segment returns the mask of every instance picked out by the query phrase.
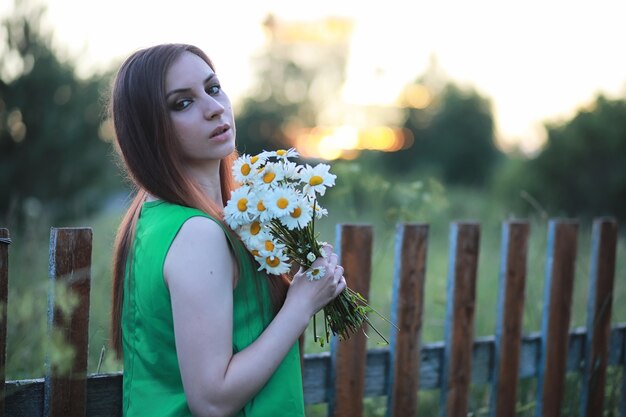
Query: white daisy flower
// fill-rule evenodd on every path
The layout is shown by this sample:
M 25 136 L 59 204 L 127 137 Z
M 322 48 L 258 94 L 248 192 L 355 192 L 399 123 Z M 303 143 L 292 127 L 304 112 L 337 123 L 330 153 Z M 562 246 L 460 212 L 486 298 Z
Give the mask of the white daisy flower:
M 265 200 L 267 209 L 277 218 L 288 215 L 295 209 L 298 201 L 297 195 L 291 188 L 276 188 L 268 193 Z
M 277 251 L 282 253 L 286 245 L 277 241 L 269 236 L 267 236 L 267 237 L 263 242 L 263 251 L 269 253 L 269 252 L 273 253 L 277 252 Z
M 290 211 L 288 215 L 285 215 L 279 218 L 280 222 L 290 230 L 299 229 L 305 228 L 312 219 L 312 208 L 305 199 L 298 199 L 296 202 L 295 207 Z
M 313 167 L 307 164 L 301 171 L 301 180 L 305 185 L 303 189 L 304 192 L 310 195 L 315 194 L 324 195 L 326 188 L 334 186 L 336 177 L 336 175 L 329 173 L 330 166 L 325 164 L 319 164 Z
M 279 186 L 280 181 L 282 181 L 284 177 L 284 173 L 280 164 L 268 162 L 258 172 L 256 183 L 254 184 L 264 189 L 271 189 Z
M 306 257 L 309 262 L 314 262 L 317 258 L 315 254 L 311 252 L 309 252 Z
M 264 231 L 257 236 L 259 237 L 250 241 L 249 249 L 255 257 L 260 258 L 264 258 L 271 255 L 277 255 L 283 256 L 284 249 L 286 245 L 280 242 L 273 238 L 271 234 Z
M 260 265 L 263 261 L 263 259 L 260 253 L 261 251 L 262 250 L 256 247 L 251 246 L 247 248 L 254 257 L 255 257 L 256 260 Z
M 301 167 L 293 162 L 287 161 L 282 163 L 282 168 L 283 174 L 285 179 L 290 180 L 296 182 L 300 182 L 301 176 L 300 178 L 300 173 Z
M 245 154 L 236 159 L 233 165 L 232 172 L 235 179 L 238 183 L 248 184 L 252 183 L 260 165 L 259 158 L 256 158 L 256 162 L 253 162 L 251 156 Z
M 261 244 L 266 240 L 270 238 L 270 234 L 266 227 L 265 227 L 257 220 L 253 220 L 252 222 L 245 224 L 241 226 L 237 229 L 237 233 L 241 238 L 248 248 L 255 248 Z
M 250 162 L 257 168 L 265 164 L 266 160 L 267 162 L 267 157 L 265 157 L 262 153 L 250 157 Z
M 315 211 L 315 216 L 318 220 L 328 215 L 328 213 L 327 209 L 323 208 L 323 207 L 316 203 L 315 204 L 311 203 L 310 208 Z
M 255 193 L 252 201 L 253 207 L 251 210 L 254 214 L 257 219 L 262 223 L 268 222 L 274 218 L 273 212 L 267 209 L 268 204 L 267 196 L 266 198 L 267 193 L 259 192 Z
M 232 229 L 236 229 L 238 227 L 251 221 L 253 217 L 253 213 L 251 213 L 251 207 L 248 201 L 252 198 L 250 191 L 250 187 L 246 186 L 242 186 L 231 193 L 231 197 L 224 209 L 224 218 L 227 223 Z
M 288 272 L 290 269 L 289 260 L 287 256 L 281 251 L 261 251 L 260 254 L 261 255 L 259 271 L 264 270 L 269 274 L 278 275 Z
M 325 267 L 321 266 L 317 266 L 319 267 L 312 267 L 310 268 L 306 271 L 306 275 L 310 282 L 311 281 L 318 280 L 324 276 L 326 272 L 326 271 Z
M 265 159 L 263 160 L 267 160 L 271 158 L 276 158 L 277 156 L 277 155 L 276 151 L 267 151 L 265 150 L 258 154 L 259 157 Z
M 280 159 L 286 161 L 290 158 L 295 158 L 299 157 L 299 153 L 297 152 L 295 148 L 291 148 L 287 150 L 282 149 L 275 151 L 275 156 Z

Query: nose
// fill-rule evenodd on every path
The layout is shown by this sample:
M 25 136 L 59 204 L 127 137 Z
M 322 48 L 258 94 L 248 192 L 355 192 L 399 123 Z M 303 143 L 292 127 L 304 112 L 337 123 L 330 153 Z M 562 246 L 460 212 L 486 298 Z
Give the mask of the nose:
M 223 105 L 213 97 L 207 94 L 204 98 L 204 117 L 208 120 L 210 120 L 221 115 L 225 109 Z

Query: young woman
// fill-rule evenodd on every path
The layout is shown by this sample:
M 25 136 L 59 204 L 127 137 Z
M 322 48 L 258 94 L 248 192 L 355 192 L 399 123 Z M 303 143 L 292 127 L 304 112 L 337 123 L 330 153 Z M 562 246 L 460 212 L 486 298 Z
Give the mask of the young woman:
M 328 271 L 320 281 L 309 282 L 301 269 L 291 279 L 270 277 L 260 272 L 242 244 L 222 220 L 222 211 L 236 185 L 230 173 L 235 157 L 235 123 L 230 101 L 222 89 L 210 59 L 194 45 L 164 44 L 141 50 L 131 55 L 122 65 L 113 84 L 110 108 L 119 147 L 128 174 L 138 191 L 119 228 L 114 257 L 112 343 L 124 362 L 123 411 L 125 416 L 304 416 L 304 411 L 298 339 L 306 328 L 311 316 L 337 296 L 346 286 L 343 271 L 330 247 L 324 248 L 328 256 L 315 260 Z

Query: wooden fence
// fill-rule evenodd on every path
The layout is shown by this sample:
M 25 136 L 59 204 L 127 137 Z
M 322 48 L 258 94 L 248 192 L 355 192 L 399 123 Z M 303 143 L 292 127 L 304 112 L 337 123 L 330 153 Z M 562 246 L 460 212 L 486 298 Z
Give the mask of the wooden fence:
M 496 332 L 492 337 L 475 338 L 473 333 L 480 234 L 480 224 L 464 222 L 451 224 L 444 342 L 422 344 L 420 338 L 424 307 L 424 293 L 429 226 L 424 224 L 402 224 L 397 226 L 391 319 L 400 330 L 392 329 L 389 348 L 367 350 L 365 336 L 359 333 L 346 342 L 332 342 L 330 352 L 306 355 L 304 363 L 304 389 L 306 404 L 327 403 L 329 416 L 358 417 L 363 415 L 363 397 L 387 396 L 387 416 L 421 416 L 417 407 L 419 390 L 440 389 L 440 416 L 467 416 L 470 384 L 491 385 L 490 416 L 514 416 L 518 383 L 521 379 L 537 378 L 535 411 L 538 416 L 552 417 L 561 416 L 566 374 L 575 371 L 583 376 L 579 396 L 579 417 L 603 416 L 607 368 L 616 367 L 623 375 L 619 391 L 622 416 L 626 416 L 626 381 L 624 369 L 626 362 L 626 324 L 610 324 L 618 232 L 616 220 L 598 217 L 593 223 L 587 327 L 570 330 L 570 322 L 578 227 L 576 220 L 553 220 L 549 222 L 542 323 L 540 333 L 523 335 L 522 328 L 529 232 L 529 224 L 524 221 L 503 222 L 499 282 Z M 71 310 L 56 301 L 54 290 L 49 293 L 49 333 L 59 335 L 74 351 L 73 360 L 63 374 L 55 365 L 47 364 L 45 378 L 4 382 L 6 319 L 0 325 L 0 416 L 121 416 L 122 374 L 87 375 L 87 354 L 92 231 L 88 228 L 56 228 L 51 230 L 50 257 L 50 280 L 65 284 L 74 298 Z M 371 225 L 338 225 L 337 245 L 350 287 L 368 297 L 372 265 L 373 235 Z M 0 228 L 0 315 L 6 318 L 9 230 Z

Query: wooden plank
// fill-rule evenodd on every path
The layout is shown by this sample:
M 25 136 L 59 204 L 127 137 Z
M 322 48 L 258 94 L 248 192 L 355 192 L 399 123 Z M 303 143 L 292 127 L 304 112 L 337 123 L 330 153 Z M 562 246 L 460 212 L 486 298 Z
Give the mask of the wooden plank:
M 7 319 L 8 285 L 9 276 L 8 269 L 9 265 L 8 248 L 11 242 L 9 230 L 5 228 L 0 228 L 0 417 L 5 416 L 5 380 L 6 358 Z
M 48 299 L 48 323 L 50 342 L 50 348 L 46 360 L 46 372 L 44 396 L 44 415 L 52 417 L 77 417 L 86 415 L 86 380 L 88 345 L 88 330 L 91 274 L 92 232 L 91 228 L 53 228 L 51 232 L 50 247 L 50 287 Z
M 620 409 L 619 415 L 622 417 L 626 417 L 626 335 L 622 338 L 622 342 L 621 346 L 622 350 L 622 354 L 620 355 L 622 371 L 622 382 L 621 393 L 622 391 L 621 400 L 619 406 L 619 411 Z
M 122 372 L 116 373 L 89 375 L 86 381 L 87 402 L 85 415 L 91 417 L 122 417 Z M 37 379 L 7 382 L 7 415 L 18 417 L 42 417 L 44 408 L 44 393 L 45 379 Z
M 618 366 L 626 364 L 626 323 L 621 323 L 612 326 L 609 340 L 608 366 Z
M 608 359 L 609 342 L 613 293 L 616 258 L 617 236 L 618 229 L 617 222 L 613 219 L 602 218 L 594 220 L 592 235 L 592 248 L 588 300 L 588 309 L 585 357 L 580 412 L 581 416 L 591 417 L 603 414 L 606 377 L 606 370 Z
M 316 354 L 304 354 L 305 365 L 303 368 L 303 386 L 305 398 L 305 404 L 316 404 L 329 402 L 329 387 L 332 386 L 330 352 L 325 352 Z
M 450 232 L 450 249 L 448 279 L 445 337 L 445 344 L 440 412 L 441 416 L 463 416 L 467 415 L 469 390 L 471 375 L 472 349 L 473 343 L 476 281 L 479 249 L 480 226 L 476 223 L 454 222 Z
M 6 381 L 6 415 L 14 417 L 43 417 L 44 387 L 44 378 L 39 379 L 34 379 L 15 381 Z
M 330 392 L 329 415 L 336 417 L 362 417 L 363 405 L 365 369 L 367 349 L 365 331 L 368 330 L 364 326 L 363 331 L 353 334 L 348 340 L 339 341 L 337 337 L 333 337 L 331 343 L 331 359 L 334 384 L 334 390 Z M 337 225 L 337 248 L 340 259 L 339 261 L 345 270 L 344 274 L 349 287 L 368 300 L 371 275 L 371 268 L 373 233 L 372 225 Z
M 417 413 L 417 404 L 419 385 L 419 378 L 422 318 L 424 298 L 424 290 L 428 236 L 428 225 L 422 224 L 403 224 L 396 227 L 395 269 L 392 294 L 392 308 L 391 321 L 397 326 L 398 330 L 392 328 L 389 349 L 390 353 L 391 373 L 389 377 L 387 415 L 396 417 L 409 415 L 414 417 Z
M 87 399 L 86 416 L 93 417 L 122 417 L 122 386 L 123 382 L 122 373 L 113 373 L 115 374 L 92 375 L 87 380 Z
M 501 262 L 499 274 L 499 287 L 498 306 L 495 341 L 494 376 L 493 380 L 490 411 L 492 417 L 501 416 L 515 416 L 521 344 L 522 324 L 525 295 L 525 286 L 527 267 L 527 258 L 528 240 L 530 227 L 527 221 L 510 221 L 502 225 L 502 245 Z
M 538 416 L 549 417 L 559 417 L 561 413 L 561 407 L 563 399 L 568 345 L 568 334 L 570 322 L 572 298 L 574 284 L 578 223 L 573 220 L 550 220 L 549 225 L 544 296 L 544 309 L 542 317 L 542 346 L 540 354 L 536 412 Z

